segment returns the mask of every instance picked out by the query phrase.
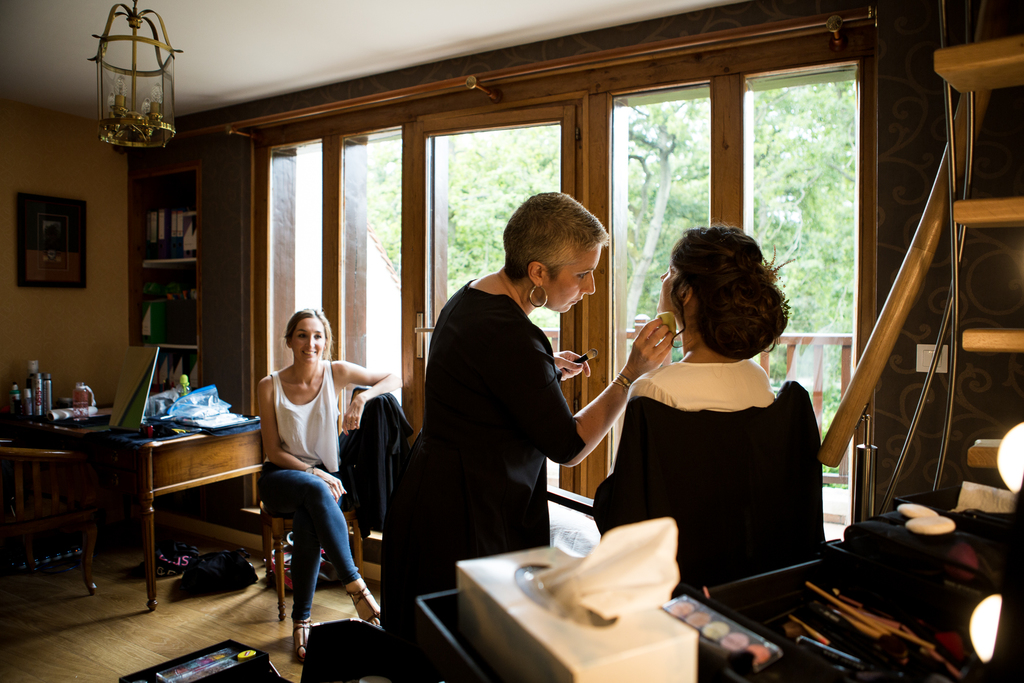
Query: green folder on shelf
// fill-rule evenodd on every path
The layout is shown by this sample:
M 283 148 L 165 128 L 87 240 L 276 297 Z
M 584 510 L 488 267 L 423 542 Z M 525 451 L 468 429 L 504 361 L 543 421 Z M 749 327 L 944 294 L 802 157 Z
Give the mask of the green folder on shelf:
M 149 344 L 160 344 L 166 342 L 166 300 L 156 300 L 154 301 L 143 301 L 142 306 L 142 334 L 143 342 Z

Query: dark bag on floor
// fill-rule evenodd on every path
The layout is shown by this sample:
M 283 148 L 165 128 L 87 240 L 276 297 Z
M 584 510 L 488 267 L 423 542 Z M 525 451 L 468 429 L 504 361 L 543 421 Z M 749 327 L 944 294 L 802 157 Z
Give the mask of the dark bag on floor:
M 232 551 L 219 551 L 203 555 L 182 574 L 181 586 L 184 590 L 196 593 L 242 589 L 257 581 L 257 574 L 252 564 L 248 561 L 249 553 L 243 549 Z
M 155 570 L 157 577 L 163 577 L 181 575 L 190 566 L 197 562 L 200 554 L 196 547 L 182 542 L 170 540 L 157 542 L 155 550 Z M 144 576 L 145 566 L 144 562 L 139 565 L 137 571 L 138 575 Z

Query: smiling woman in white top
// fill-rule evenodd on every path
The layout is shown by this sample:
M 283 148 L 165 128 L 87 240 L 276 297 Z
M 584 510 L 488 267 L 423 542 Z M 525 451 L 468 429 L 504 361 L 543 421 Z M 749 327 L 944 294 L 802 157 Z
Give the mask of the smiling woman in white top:
M 265 461 L 259 485 L 262 502 L 270 512 L 293 515 L 293 546 L 291 570 L 293 589 L 293 639 L 297 658 L 304 661 L 313 594 L 320 565 L 321 546 L 343 581 L 361 619 L 379 625 L 380 610 L 353 562 L 341 501 L 345 490 L 339 477 L 339 397 L 348 385 L 371 385 L 369 389 L 352 398 L 342 418 L 342 432 L 358 429 L 367 400 L 400 387 L 401 380 L 393 374 L 371 371 L 347 361 L 331 361 L 332 334 L 330 325 L 321 310 L 305 309 L 294 314 L 286 327 L 285 340 L 293 355 L 293 364 L 262 379 L 257 387 Z
M 629 397 L 647 396 L 678 409 L 689 411 L 709 410 L 730 412 L 771 405 L 774 397 L 767 375 L 752 358 L 776 344 L 788 322 L 788 303 L 776 284 L 778 267 L 767 264 L 755 239 L 736 228 L 724 226 L 688 229 L 673 249 L 670 268 L 663 276 L 658 311 L 674 313 L 682 339 L 683 357 L 680 361 L 645 374 L 632 384 Z

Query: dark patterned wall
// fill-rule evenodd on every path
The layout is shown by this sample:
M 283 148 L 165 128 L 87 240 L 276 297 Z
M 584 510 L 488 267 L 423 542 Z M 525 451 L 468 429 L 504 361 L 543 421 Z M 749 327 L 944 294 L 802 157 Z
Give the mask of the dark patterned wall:
M 878 5 L 878 304 L 880 309 L 910 243 L 930 189 L 944 145 L 940 81 L 932 69 L 932 55 L 938 44 L 937 0 L 885 0 Z M 716 8 L 519 46 L 368 77 L 179 118 L 180 132 L 443 80 L 595 51 L 865 6 L 865 2 L 846 0 L 762 0 Z M 229 396 L 247 387 L 249 209 L 250 157 L 245 139 L 212 135 L 172 142 L 168 150 L 132 153 L 131 169 L 160 162 L 167 157 L 203 159 L 204 240 L 217 231 L 226 231 L 214 248 L 204 241 L 204 354 L 206 367 L 217 367 L 231 387 Z M 943 245 L 878 387 L 876 421 L 880 484 L 884 492 L 919 395 L 922 375 L 914 372 L 916 343 L 932 343 L 948 286 L 948 245 Z M 967 469 L 966 448 L 976 438 L 995 438 L 1023 418 L 1020 356 L 985 356 L 961 353 L 954 435 L 946 476 L 993 483 L 995 474 Z M 1010 229 L 971 233 L 964 253 L 964 318 L 1006 327 L 1022 326 L 1022 238 Z M 979 195 L 1024 194 L 1024 92 L 1019 89 L 995 95 L 979 149 L 976 189 Z M 901 494 L 930 488 L 942 414 L 940 397 L 927 412 L 898 490 Z M 208 273 L 222 265 L 216 281 L 206 279 Z M 944 393 L 945 377 L 937 386 Z

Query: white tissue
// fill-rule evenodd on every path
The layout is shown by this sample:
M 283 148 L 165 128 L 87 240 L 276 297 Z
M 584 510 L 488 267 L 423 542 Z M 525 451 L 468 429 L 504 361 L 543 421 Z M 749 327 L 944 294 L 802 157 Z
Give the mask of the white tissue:
M 1016 495 L 1009 491 L 967 481 L 962 483 L 957 505 L 953 512 L 960 512 L 966 510 L 977 510 L 988 513 L 1013 513 L 1016 503 Z
M 674 518 L 661 518 L 615 528 L 605 533 L 591 554 L 583 558 L 570 558 L 553 568 L 536 572 L 537 587 L 546 593 L 569 614 L 574 614 L 582 607 L 608 620 L 643 610 L 657 609 L 668 600 L 679 581 L 677 560 L 678 530 Z

